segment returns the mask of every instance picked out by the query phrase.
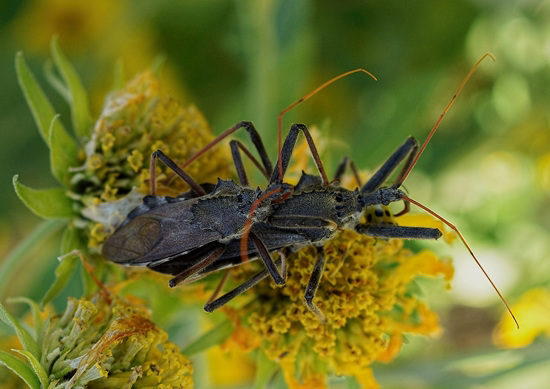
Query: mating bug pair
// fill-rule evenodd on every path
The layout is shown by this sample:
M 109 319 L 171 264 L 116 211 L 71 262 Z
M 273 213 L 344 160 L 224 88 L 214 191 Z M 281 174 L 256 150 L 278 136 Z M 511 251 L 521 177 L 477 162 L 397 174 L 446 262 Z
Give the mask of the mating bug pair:
M 286 282 L 286 254 L 305 245 L 314 245 L 317 249 L 317 258 L 304 295 L 305 304 L 323 322 L 325 317 L 313 301 L 325 264 L 324 243 L 335 236 L 340 229 L 352 229 L 362 234 L 376 237 L 414 239 L 438 239 L 442 233 L 436 228 L 383 225 L 360 222 L 368 207 L 384 205 L 397 201 L 405 201 L 405 213 L 412 202 L 440 219 L 456 231 L 478 264 L 477 260 L 459 231 L 451 224 L 427 208 L 407 196 L 400 188 L 414 166 L 441 121 L 468 79 L 484 58 L 492 55 L 486 54 L 477 62 L 461 84 L 422 146 L 412 137 L 407 138 L 365 184 L 361 183 L 356 173 L 358 187 L 354 190 L 347 190 L 338 184 L 346 169 L 354 164 L 345 157 L 339 165 L 333 181 L 329 181 L 314 143 L 306 125 L 294 123 L 281 147 L 281 121 L 283 114 L 338 79 L 358 71 L 373 75 L 362 69 L 354 70 L 333 78 L 281 112 L 279 116 L 278 137 L 279 141 L 277 165 L 273 167 L 258 133 L 251 122 L 240 122 L 223 133 L 180 167 L 159 149 L 151 155 L 151 195 L 144 198 L 142 204 L 129 213 L 128 217 L 104 243 L 103 254 L 107 259 L 123 265 L 146 266 L 152 270 L 175 276 L 170 281 L 170 286 L 191 282 L 217 270 L 239 265 L 250 258 L 260 258 L 266 266 L 264 270 L 228 293 L 218 297 L 228 274 L 227 270 L 218 287 L 203 309 L 212 312 L 268 276 L 280 285 Z M 220 180 L 215 184 L 199 184 L 184 171 L 185 167 L 230 134 L 242 128 L 246 129 L 260 157 L 260 163 L 241 142 L 232 139 L 230 146 L 239 181 Z M 305 135 L 320 176 L 303 173 L 296 187 L 284 182 L 284 175 L 291 159 L 299 131 Z M 157 157 L 189 184 L 191 190 L 175 198 L 155 196 L 155 167 Z M 268 180 L 265 190 L 250 188 L 242 160 L 241 152 L 247 155 Z M 383 187 L 388 177 L 402 165 L 394 183 Z M 279 259 L 273 261 L 270 252 L 279 251 Z

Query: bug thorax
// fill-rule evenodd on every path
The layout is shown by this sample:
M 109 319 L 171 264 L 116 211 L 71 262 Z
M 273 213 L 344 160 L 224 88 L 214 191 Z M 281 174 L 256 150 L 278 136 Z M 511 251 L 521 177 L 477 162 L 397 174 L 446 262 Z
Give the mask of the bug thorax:
M 380 188 L 373 192 L 367 194 L 359 192 L 357 202 L 363 207 L 375 205 L 387 205 L 390 203 L 401 200 L 405 195 L 404 191 L 392 186 L 388 187 Z

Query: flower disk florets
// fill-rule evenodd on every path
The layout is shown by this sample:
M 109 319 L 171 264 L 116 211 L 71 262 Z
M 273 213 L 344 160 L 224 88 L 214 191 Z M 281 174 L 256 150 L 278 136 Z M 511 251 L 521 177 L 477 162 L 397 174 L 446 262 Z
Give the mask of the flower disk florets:
M 150 314 L 144 307 L 121 298 L 97 294 L 89 299 L 69 299 L 65 312 L 61 315 L 50 317 L 44 326 L 42 333 L 42 357 L 41 364 L 49 374 L 51 388 L 79 387 L 94 388 L 150 388 L 154 387 L 171 388 L 193 388 L 192 373 L 193 369 L 189 359 L 181 354 L 177 346 L 167 340 L 169 335 L 150 321 Z
M 153 152 L 160 149 L 180 165 L 209 143 L 214 137 L 205 119 L 195 106 L 183 107 L 175 100 L 160 93 L 159 82 L 152 72 L 143 72 L 121 89 L 111 92 L 106 98 L 102 112 L 95 124 L 91 139 L 85 146 L 86 161 L 82 169 L 77 169 L 73 182 L 82 194 L 82 200 L 85 206 L 82 212 L 85 217 L 98 223 L 90 226 L 91 246 L 101 243 L 105 237 L 131 209 L 139 204 L 142 196 L 150 193 L 150 157 Z M 213 182 L 217 177 L 226 175 L 227 164 L 224 151 L 223 152 L 209 153 L 184 169 L 188 174 L 200 182 Z M 189 189 L 184 181 L 176 177 L 171 170 L 159 162 L 156 166 L 157 195 L 176 196 Z
M 313 269 L 317 253 L 314 247 L 307 247 L 291 254 L 288 261 L 288 279 L 285 287 L 279 288 L 271 281 L 265 281 L 254 289 L 256 298 L 245 306 L 245 318 L 241 325 L 258 339 L 258 344 L 271 360 L 280 360 L 288 383 L 295 388 L 298 382 L 305 382 L 308 388 L 327 372 L 345 375 L 355 375 L 361 382 L 370 364 L 376 360 L 391 360 L 399 351 L 403 333 L 436 334 L 439 330 L 437 316 L 432 312 L 409 291 L 410 283 L 420 275 L 443 275 L 448 281 L 452 276 L 452 267 L 450 263 L 439 260 L 432 252 L 425 251 L 415 254 L 403 247 L 403 241 L 397 239 L 379 240 L 347 230 L 325 245 L 326 265 L 314 301 L 327 318 L 324 324 L 304 305 L 303 296 Z

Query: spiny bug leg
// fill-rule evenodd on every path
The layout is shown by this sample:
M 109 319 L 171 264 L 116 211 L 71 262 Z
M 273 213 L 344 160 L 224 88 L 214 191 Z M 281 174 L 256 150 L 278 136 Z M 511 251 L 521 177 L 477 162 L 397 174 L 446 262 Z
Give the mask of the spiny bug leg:
M 408 137 L 402 145 L 397 148 L 394 152 L 373 175 L 361 189 L 361 192 L 366 194 L 371 193 L 378 189 L 405 158 L 409 157 L 399 176 L 402 176 L 403 172 L 408 168 L 418 149 L 418 142 L 412 137 Z
M 160 150 L 158 150 L 151 154 L 150 167 L 150 172 L 151 176 L 150 181 L 151 193 L 154 197 L 156 193 L 156 181 L 155 172 L 156 162 L 156 158 L 158 158 L 162 161 L 179 176 L 184 180 L 197 195 L 201 196 L 207 194 L 200 185 L 171 159 L 165 154 Z
M 249 183 L 241 156 L 240 151 L 243 151 L 249 158 L 263 175 L 269 180 L 269 173 L 259 163 L 256 159 L 244 145 L 240 141 L 236 140 L 232 140 L 230 143 L 230 147 L 234 163 L 237 173 L 240 182 L 242 186 L 249 186 Z
M 259 255 L 273 279 L 276 284 L 280 285 L 284 284 L 284 280 L 277 268 L 266 246 L 265 245 L 257 235 L 250 231 L 249 235 L 256 248 L 258 251 Z
M 318 307 L 317 305 L 313 303 L 313 298 L 314 298 L 319 285 L 324 268 L 326 259 L 323 246 L 316 247 L 317 253 L 317 258 L 305 292 L 304 298 L 306 305 L 310 310 L 313 313 L 317 316 L 320 322 L 325 323 L 326 321 L 326 317 Z
M 240 121 L 225 131 L 208 144 L 202 149 L 185 162 L 182 166 L 182 169 L 190 165 L 194 161 L 231 134 L 242 128 L 246 129 L 252 142 L 256 148 L 266 172 L 271 172 L 273 168 L 262 141 L 259 134 L 251 122 L 245 121 Z M 257 165 L 259 165 L 247 150 L 243 150 L 252 160 Z M 170 183 L 174 177 L 173 175 L 172 177 L 168 178 L 168 183 Z
M 442 236 L 442 232 L 436 228 L 418 227 L 414 227 L 391 225 L 382 225 L 360 224 L 355 227 L 356 232 L 369 236 L 384 238 L 416 239 L 432 239 L 436 240 Z
M 358 170 L 354 161 L 350 158 L 346 156 L 341 161 L 338 165 L 334 177 L 333 181 L 340 182 L 346 171 L 349 165 L 350 169 L 351 168 L 358 187 L 362 187 L 362 183 L 359 174 Z
M 245 292 L 267 277 L 268 277 L 269 273 L 268 269 L 265 269 L 255 275 L 247 281 L 213 301 L 206 304 L 203 308 L 206 312 L 212 312 L 217 309 L 221 307 L 236 297 Z M 277 266 L 282 265 L 283 273 L 286 273 L 286 257 L 282 254 L 275 262 Z M 286 281 L 286 275 L 285 278 Z
M 227 246 L 219 244 L 217 248 L 207 253 L 205 257 L 192 266 L 177 275 L 169 281 L 169 287 L 175 287 L 183 282 L 190 276 L 200 271 L 205 268 L 212 263 L 217 259 L 221 257 Z
M 269 185 L 279 184 L 283 182 L 281 175 L 281 173 L 283 178 L 290 161 L 295 145 L 299 130 L 303 132 L 306 139 L 318 170 L 322 178 L 324 187 L 328 186 L 329 183 L 322 163 L 319 154 L 309 131 L 304 124 L 293 124 L 286 138 L 280 154 L 281 162 L 278 161 L 277 166 L 281 166 L 281 169 L 275 168 L 271 177 Z
M 243 128 L 246 129 L 252 142 L 256 148 L 266 171 L 271 172 L 273 168 L 262 141 L 259 134 L 251 122 L 245 121 L 241 121 L 236 124 L 221 134 L 217 137 L 200 151 L 184 163 L 184 168 L 206 152 L 222 140 L 239 129 Z
M 209 304 L 215 300 L 224 286 L 227 280 L 230 273 L 230 269 L 226 269 L 223 276 L 215 290 L 205 304 Z

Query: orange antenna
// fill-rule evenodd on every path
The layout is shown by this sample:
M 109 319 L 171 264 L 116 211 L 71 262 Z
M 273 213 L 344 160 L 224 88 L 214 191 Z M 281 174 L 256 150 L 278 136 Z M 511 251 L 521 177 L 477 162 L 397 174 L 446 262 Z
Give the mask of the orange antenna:
M 282 158 L 282 119 L 283 115 L 301 103 L 307 100 L 329 85 L 336 81 L 349 75 L 354 73 L 361 72 L 365 73 L 375 80 L 377 80 L 377 78 L 369 72 L 362 68 L 358 68 L 341 74 L 327 81 L 295 102 L 280 112 L 278 118 L 278 163 L 279 179 L 281 183 L 283 179 Z
M 419 151 L 416 155 L 413 161 L 403 175 L 400 180 L 401 181 L 395 184 L 399 186 L 403 183 L 413 168 L 416 164 L 419 158 L 422 154 L 427 145 L 438 128 L 440 124 L 447 112 L 454 102 L 459 94 L 462 90 L 469 79 L 478 67 L 483 60 L 489 56 L 495 62 L 495 57 L 490 53 L 488 52 L 481 57 L 475 64 L 463 80 L 459 86 L 457 90 L 451 99 L 435 124 L 423 144 Z
M 240 242 L 240 250 L 241 258 L 242 262 L 246 262 L 249 260 L 248 251 L 248 238 L 252 224 L 252 219 L 258 206 L 267 198 L 274 194 L 282 191 L 282 186 L 268 191 L 265 193 L 252 203 L 246 220 L 243 229 L 243 233 Z
M 492 286 L 498 295 L 513 319 L 518 329 L 519 329 L 519 324 L 514 315 L 511 309 L 504 298 L 479 261 L 476 257 L 464 238 L 458 229 L 451 223 L 444 218 L 433 211 L 427 207 L 405 195 L 404 194 L 403 199 L 404 200 L 414 204 L 419 207 L 428 212 L 440 220 L 456 232 L 459 237 L 483 273 L 489 281 Z

